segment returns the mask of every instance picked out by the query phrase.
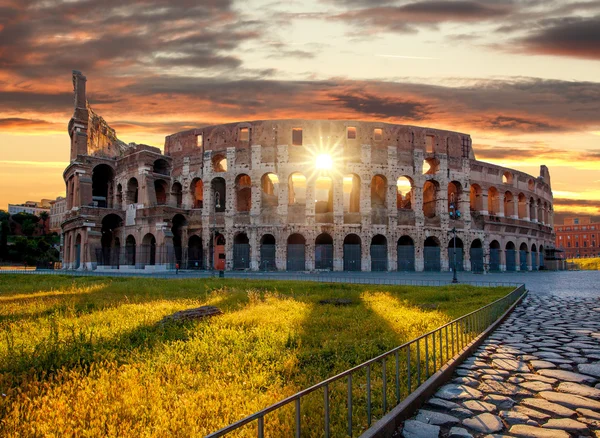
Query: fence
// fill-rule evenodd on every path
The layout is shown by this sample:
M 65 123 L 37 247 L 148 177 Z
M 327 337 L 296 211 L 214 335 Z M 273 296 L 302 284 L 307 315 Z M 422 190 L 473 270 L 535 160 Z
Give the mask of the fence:
M 310 387 L 207 436 L 206 438 L 215 438 L 225 436 L 233 432 L 242 432 L 246 437 L 250 434 L 263 438 L 271 428 L 278 429 L 270 432 L 268 436 L 323 436 L 327 437 L 345 434 L 351 437 L 357 432 L 364 432 L 377 419 L 382 417 L 412 393 L 426 380 L 440 369 L 503 314 L 507 309 L 525 294 L 525 285 L 520 285 L 505 297 L 440 327 L 381 355 Z

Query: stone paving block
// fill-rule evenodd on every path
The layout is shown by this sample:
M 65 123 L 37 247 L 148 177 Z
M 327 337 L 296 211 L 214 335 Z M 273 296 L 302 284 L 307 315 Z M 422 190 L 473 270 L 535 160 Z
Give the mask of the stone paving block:
M 451 409 L 456 408 L 461 406 L 457 403 L 452 402 L 447 400 L 436 398 L 432 398 L 427 401 L 427 404 L 443 409 Z
M 591 410 L 586 408 L 579 408 L 578 407 L 577 412 L 582 415 L 593 419 L 600 420 L 600 412 Z
M 473 438 L 473 435 L 469 433 L 466 429 L 458 427 L 452 427 L 449 432 L 448 437 L 449 438 Z
M 468 400 L 463 402 L 463 406 L 471 411 L 480 413 L 483 412 L 487 412 L 494 413 L 497 409 L 496 405 L 479 400 Z
M 528 396 L 533 394 L 530 391 L 513 384 L 505 382 L 489 381 L 485 381 L 478 386 L 478 390 L 485 393 L 505 395 L 508 396 Z
M 587 425 L 578 421 L 571 419 L 551 419 L 545 424 L 541 426 L 549 429 L 556 429 L 564 431 L 575 432 L 584 432 L 588 431 Z
M 436 397 L 448 400 L 457 400 L 478 399 L 483 397 L 483 393 L 478 390 L 465 385 L 447 384 L 440 388 L 436 393 Z
M 529 372 L 529 368 L 525 362 L 509 359 L 492 359 L 492 366 L 495 368 L 513 372 Z
M 578 364 L 577 368 L 579 372 L 585 374 L 600 378 L 600 363 L 594 363 L 592 364 Z
M 539 381 L 527 381 L 519 384 L 521 386 L 531 391 L 535 392 L 552 390 L 552 386 L 548 383 L 543 382 Z
M 582 374 L 561 370 L 547 369 L 539 370 L 539 374 L 546 377 L 550 377 L 555 378 L 559 380 L 572 382 L 579 383 L 595 383 L 597 379 L 593 377 Z
M 542 360 L 533 360 L 529 362 L 534 369 L 541 369 L 556 368 L 555 364 L 551 362 Z
M 520 402 L 526 406 L 545 411 L 557 416 L 566 417 L 570 417 L 575 416 L 576 412 L 571 409 L 544 399 L 534 398 L 526 398 Z
M 441 427 L 437 426 L 423 423 L 418 421 L 412 420 L 407 420 L 404 424 L 402 432 L 402 436 L 405 438 L 439 438 L 440 428 Z
M 561 392 L 569 393 L 577 395 L 594 399 L 600 400 L 600 389 L 584 385 L 571 382 L 563 382 L 558 385 L 557 390 Z
M 463 425 L 478 432 L 485 433 L 492 433 L 501 431 L 504 427 L 502 422 L 500 418 L 495 415 L 488 413 L 483 413 L 473 417 L 469 418 L 462 421 Z
M 560 393 L 551 391 L 543 391 L 538 394 L 545 399 L 555 403 L 558 403 L 571 408 L 583 408 L 595 410 L 600 412 L 600 402 L 592 399 L 576 395 L 564 393 Z
M 543 428 L 526 425 L 515 425 L 510 428 L 509 432 L 517 437 L 530 438 L 570 438 L 570 434 L 564 431 L 544 429 Z
M 424 423 L 442 426 L 442 425 L 446 425 L 459 424 L 460 420 L 453 416 L 446 414 L 427 410 L 421 409 L 418 413 L 416 420 Z
M 527 424 L 533 426 L 538 426 L 539 424 L 535 421 L 531 419 L 526 415 L 522 413 L 511 411 L 500 411 L 499 416 L 510 426 L 517 424 Z
M 495 405 L 501 409 L 508 409 L 512 408 L 515 402 L 512 398 L 505 396 L 494 394 L 487 394 L 482 400 L 491 403 Z

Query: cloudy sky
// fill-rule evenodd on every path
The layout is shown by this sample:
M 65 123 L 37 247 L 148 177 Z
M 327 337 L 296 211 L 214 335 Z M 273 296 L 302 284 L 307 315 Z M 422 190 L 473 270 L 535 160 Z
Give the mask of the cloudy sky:
M 513 167 L 538 176 L 539 164 L 549 165 L 557 210 L 600 214 L 600 1 L 496 0 L 463 1 L 377 0 L 280 1 L 274 0 L 138 0 L 131 2 L 111 0 L 0 0 L 0 209 L 11 203 L 55 197 L 65 192 L 61 174 L 70 156 L 67 124 L 73 110 L 71 69 L 81 70 L 88 78 L 88 101 L 116 130 L 122 140 L 161 146 L 167 133 L 213 123 L 270 118 L 319 118 L 377 120 L 470 132 L 477 158 Z

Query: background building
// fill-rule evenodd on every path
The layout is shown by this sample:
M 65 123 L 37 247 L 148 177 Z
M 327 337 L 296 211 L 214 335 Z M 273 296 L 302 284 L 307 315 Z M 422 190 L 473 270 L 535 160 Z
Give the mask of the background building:
M 593 223 L 590 216 L 575 216 L 565 218 L 563 225 L 555 225 L 556 239 L 556 247 L 563 249 L 567 258 L 594 257 L 600 257 L 600 223 Z
M 50 214 L 52 200 L 47 199 L 43 199 L 39 202 L 33 201 L 28 201 L 23 204 L 8 204 L 8 213 L 12 215 L 17 214 L 22 212 L 32 214 L 39 216 L 43 212 Z
M 88 106 L 85 95 L 86 77 L 74 71 L 75 111 L 68 127 L 71 140 L 71 162 L 64 172 L 67 189 L 67 215 L 63 223 L 65 269 L 166 269 L 178 265 L 183 268 L 367 271 L 436 271 L 452 269 L 456 256 L 457 269 L 482 271 L 486 265 L 491 270 L 534 270 L 544 266 L 544 249 L 553 246 L 553 201 L 548 168 L 542 165 L 537 177 L 518 171 L 476 160 L 469 135 L 457 132 L 379 122 L 319 120 L 266 120 L 225 124 L 184 131 L 166 137 L 164 154 L 156 147 L 121 143 L 112 128 Z
M 59 196 L 54 200 L 50 202 L 50 232 L 55 232 L 59 234 L 62 232 L 61 225 L 64 220 L 65 220 L 67 203 L 65 197 Z

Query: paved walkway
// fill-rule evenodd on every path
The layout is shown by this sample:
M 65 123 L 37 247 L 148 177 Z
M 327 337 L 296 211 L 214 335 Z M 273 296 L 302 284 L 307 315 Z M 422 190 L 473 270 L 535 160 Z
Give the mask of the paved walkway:
M 585 436 L 600 437 L 600 300 L 599 296 L 587 298 L 533 295 L 529 296 L 465 363 L 460 366 L 451 382 L 440 388 L 414 418 L 405 422 L 401 435 L 406 438 L 443 437 L 537 437 L 562 438 Z

